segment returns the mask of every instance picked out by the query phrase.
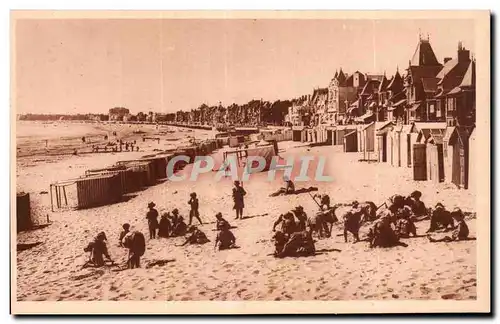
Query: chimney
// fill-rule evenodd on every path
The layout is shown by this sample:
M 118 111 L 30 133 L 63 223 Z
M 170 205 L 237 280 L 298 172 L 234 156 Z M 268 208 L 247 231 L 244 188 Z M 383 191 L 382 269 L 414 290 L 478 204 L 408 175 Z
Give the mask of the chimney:
M 459 42 L 458 47 L 457 55 L 459 63 L 460 62 L 466 62 L 470 61 L 470 51 L 465 49 L 465 47 L 463 47 L 462 42 Z
M 444 60 L 444 64 L 445 64 L 449 61 L 453 59 L 450 57 L 445 57 Z

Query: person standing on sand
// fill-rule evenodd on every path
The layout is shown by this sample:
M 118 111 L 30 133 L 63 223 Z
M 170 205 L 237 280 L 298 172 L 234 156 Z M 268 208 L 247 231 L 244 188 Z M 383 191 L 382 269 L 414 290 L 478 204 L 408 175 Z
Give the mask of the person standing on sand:
M 237 180 L 235 181 L 234 182 L 234 186 L 232 190 L 232 194 L 234 203 L 234 207 L 232 208 L 236 210 L 236 219 L 243 219 L 242 212 L 243 214 L 244 204 L 244 197 L 246 194 L 246 192 L 240 184 L 241 183 Z
M 123 247 L 122 241 L 125 236 L 130 232 L 130 224 L 126 223 L 122 225 L 123 231 L 121 231 L 119 238 L 119 246 L 122 247 Z
M 150 239 L 155 239 L 156 237 L 156 230 L 158 226 L 158 216 L 159 216 L 158 212 L 154 207 L 156 206 L 154 202 L 150 202 L 148 205 L 149 211 L 147 212 L 146 219 L 148 220 L 148 224 L 150 236 Z
M 189 224 L 187 225 L 191 225 L 192 223 L 193 217 L 194 217 L 199 221 L 200 225 L 203 225 L 199 215 L 199 201 L 195 192 L 192 192 L 190 195 L 190 199 L 188 202 L 188 203 L 190 206 L 191 207 L 189 217 Z
M 124 247 L 128 248 L 129 252 L 127 263 L 127 268 L 129 269 L 140 268 L 140 257 L 143 256 L 146 248 L 144 235 L 138 231 L 128 232 L 125 236 L 122 243 Z

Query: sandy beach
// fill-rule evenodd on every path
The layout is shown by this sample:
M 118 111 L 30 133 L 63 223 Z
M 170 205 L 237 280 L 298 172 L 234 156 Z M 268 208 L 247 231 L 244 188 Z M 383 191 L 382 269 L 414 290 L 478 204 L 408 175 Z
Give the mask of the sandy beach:
M 349 243 L 344 243 L 340 224 L 336 224 L 331 238 L 316 241 L 318 255 L 311 257 L 277 259 L 273 257 L 272 225 L 279 215 L 301 204 L 308 215 L 318 208 L 307 193 L 293 196 L 270 198 L 269 194 L 279 188 L 282 181 L 266 182 L 266 173 L 253 174 L 244 185 L 247 194 L 243 220 L 235 220 L 231 196 L 232 179 L 214 182 L 214 173 L 202 174 L 197 182 L 164 182 L 139 192 L 129 201 L 91 209 L 51 213 L 50 196 L 39 193 L 48 190 L 50 182 L 80 176 L 88 169 L 110 165 L 121 159 L 141 156 L 170 145 L 179 144 L 191 133 L 198 137 L 211 136 L 210 132 L 182 130 L 168 136 L 181 138 L 177 141 L 146 142 L 147 146 L 141 144 L 141 152 L 130 152 L 58 157 L 31 156 L 17 159 L 17 188 L 31 194 L 35 212 L 42 225 L 48 213 L 52 225 L 37 230 L 18 233 L 18 243 L 42 243 L 32 248 L 17 253 L 17 300 L 50 300 L 291 300 L 434 299 L 476 299 L 476 241 L 431 244 L 425 236 L 403 240 L 409 247 L 369 249 L 367 241 L 354 244 L 351 235 Z M 426 206 L 430 207 L 441 201 L 449 210 L 458 205 L 466 213 L 471 237 L 476 237 L 476 219 L 474 194 L 447 184 L 411 181 L 409 169 L 392 167 L 386 164 L 359 162 L 360 153 L 343 153 L 340 148 L 328 146 L 310 148 L 303 143 L 281 142 L 279 155 L 283 157 L 309 154 L 328 158 L 327 173 L 333 177 L 333 182 L 318 182 L 296 183 L 296 187 L 317 186 L 320 193 L 328 193 L 334 203 L 371 200 L 378 206 L 394 193 L 406 194 L 419 189 Z M 129 222 L 133 228 L 147 234 L 147 202 L 154 201 L 160 214 L 175 208 L 187 219 L 189 192 L 198 192 L 201 219 L 207 223 L 200 227 L 212 242 L 199 246 L 176 247 L 184 238 L 177 238 L 148 240 L 146 253 L 141 260 L 142 268 L 122 271 L 112 267 L 97 269 L 81 269 L 88 256 L 82 249 L 100 231 L 106 232 L 111 257 L 118 263 L 125 263 L 127 251 L 117 245 L 122 223 Z M 233 227 L 239 249 L 215 252 L 213 248 L 215 237 L 215 214 L 220 211 Z M 417 222 L 417 233 L 423 236 L 429 225 L 428 221 Z M 192 165 L 179 172 L 189 174 Z M 151 267 L 147 265 L 156 261 L 166 261 Z M 362 239 L 368 228 L 366 224 L 362 229 Z M 18 147 L 25 145 L 18 136 Z M 356 174 L 356 182 L 352 181 L 352 174 Z

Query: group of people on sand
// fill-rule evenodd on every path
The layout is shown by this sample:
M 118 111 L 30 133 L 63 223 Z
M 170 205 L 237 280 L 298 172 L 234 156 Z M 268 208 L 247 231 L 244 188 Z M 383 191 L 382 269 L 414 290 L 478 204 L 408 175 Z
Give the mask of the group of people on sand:
M 420 191 L 414 191 L 407 198 L 400 195 L 393 195 L 385 204 L 386 208 L 381 211 L 375 221 L 369 229 L 368 236 L 368 240 L 371 248 L 380 247 L 407 246 L 399 240 L 403 238 L 417 237 L 417 230 L 415 222 L 430 218 L 430 226 L 426 233 L 430 242 L 448 242 L 468 239 L 469 231 L 462 210 L 458 207 L 453 209 L 451 212 L 447 211 L 442 203 L 437 203 L 434 210 L 426 208 L 424 203 L 420 200 L 422 195 Z M 347 241 L 347 232 L 352 233 L 356 242 L 360 241 L 358 233 L 361 226 L 366 219 L 363 217 L 355 217 L 364 211 L 359 209 L 358 202 L 354 201 L 352 204 L 352 210 L 344 214 L 344 233 L 346 243 Z M 452 236 L 446 236 L 442 238 L 434 238 L 430 234 L 441 229 L 448 230 L 453 230 Z M 455 227 L 455 220 L 457 224 Z
M 421 191 L 414 191 L 408 196 L 394 195 L 378 208 L 371 202 L 362 202 L 354 201 L 349 204 L 341 204 L 331 205 L 329 194 L 317 194 L 312 197 L 320 209 L 310 218 L 300 205 L 278 217 L 273 226 L 274 256 L 281 258 L 286 257 L 309 256 L 316 254 L 314 234 L 321 238 L 324 231 L 330 237 L 334 222 L 343 221 L 343 234 L 347 244 L 349 232 L 353 235 L 356 243 L 360 241 L 359 232 L 362 225 L 371 222 L 366 239 L 370 248 L 382 247 L 407 246 L 401 239 L 418 236 L 415 222 L 430 218 L 430 226 L 426 233 L 430 242 L 450 242 L 468 239 L 469 231 L 462 211 L 458 207 L 449 212 L 442 203 L 437 203 L 434 209 L 427 209 L 421 198 Z M 149 202 L 146 217 L 148 224 L 150 239 L 185 236 L 185 242 L 179 246 L 184 246 L 188 244 L 204 244 L 211 241 L 204 232 L 192 223 L 195 219 L 203 226 L 199 211 L 199 201 L 196 193 L 192 192 L 188 201 L 189 208 L 189 221 L 187 225 L 177 208 L 163 214 L 158 222 L 159 213 L 154 202 Z M 129 249 L 127 268 L 131 269 L 140 267 L 140 258 L 145 252 L 145 237 L 140 231 L 130 231 L 130 225 L 125 223 L 119 237 L 119 246 Z M 215 228 L 217 232 L 214 248 L 220 250 L 235 248 L 236 240 L 228 221 L 223 218 L 222 213 L 218 212 L 215 216 Z M 105 258 L 113 263 L 109 255 L 106 244 L 107 239 L 104 232 L 100 232 L 96 237 L 84 250 L 91 253 L 89 262 L 96 266 L 105 265 Z M 243 219 L 244 200 L 247 193 L 238 180 L 233 183 L 232 196 L 237 219 Z M 432 232 L 453 230 L 452 235 L 439 238 L 431 237 Z M 285 192 L 294 188 L 290 180 Z
M 177 208 L 173 209 L 171 213 L 167 212 L 162 215 L 160 221 L 157 220 L 159 215 L 154 202 L 150 202 L 147 207 L 146 219 L 148 223 L 149 235 L 149 239 L 177 237 L 185 237 L 184 243 L 178 246 L 184 246 L 188 244 L 204 244 L 210 242 L 206 234 L 196 226 L 192 225 L 193 220 L 196 219 L 200 225 L 203 225 L 199 212 L 199 201 L 195 192 L 190 194 L 188 202 L 190 206 L 189 217 L 189 224 L 185 223 L 184 218 L 180 215 Z M 130 231 L 130 224 L 125 223 L 119 236 L 118 245 L 129 250 L 128 258 L 126 263 L 127 268 L 131 269 L 140 267 L 140 257 L 144 254 L 146 246 L 145 237 L 140 231 Z M 90 265 L 98 267 L 105 265 L 105 259 L 113 264 L 115 264 L 108 253 L 106 233 L 100 232 L 84 249 L 85 252 L 90 252 L 90 258 L 84 266 Z M 216 219 L 216 227 L 217 235 L 215 239 L 215 249 L 222 250 L 236 248 L 236 239 L 234 235 L 231 231 L 231 225 L 222 216 L 220 212 L 215 215 Z M 236 218 L 242 218 L 242 213 L 244 206 L 244 196 L 246 192 L 236 181 L 233 190 L 234 208 L 236 211 Z
M 385 208 L 377 213 L 378 208 L 371 202 L 360 203 L 355 200 L 339 215 L 343 223 L 345 242 L 348 242 L 348 233 L 353 234 L 355 242 L 360 242 L 359 231 L 363 224 L 372 221 L 368 231 L 367 240 L 370 248 L 383 247 L 408 246 L 399 239 L 417 237 L 417 228 L 414 222 L 430 218 L 430 226 L 426 233 L 430 242 L 450 242 L 468 239 L 469 231 L 462 210 L 456 207 L 451 212 L 446 210 L 442 203 L 437 203 L 434 209 L 427 209 L 421 199 L 421 191 L 414 191 L 407 198 L 400 195 L 393 195 L 385 204 Z M 313 236 L 316 231 L 321 238 L 320 231 L 328 230 L 328 226 L 324 216 L 330 213 L 330 223 L 336 222 L 338 218 L 334 215 L 337 208 L 343 204 L 331 206 L 330 197 L 326 194 L 321 195 L 314 195 L 313 198 L 318 205 L 320 211 L 311 217 L 307 216 L 302 206 L 298 206 L 291 211 L 280 215 L 273 226 L 275 249 L 274 255 L 277 257 L 314 255 L 315 249 Z M 433 237 L 432 233 L 439 230 L 453 230 L 452 235 L 439 238 Z M 276 231 L 277 225 L 281 225 L 280 229 Z
M 111 152 L 121 152 L 125 151 L 129 152 L 139 151 L 139 147 L 140 146 L 136 145 L 136 139 L 132 142 L 123 142 L 123 140 L 119 140 L 116 142 L 109 142 L 101 148 L 99 145 L 92 145 L 92 152 L 94 153 L 98 153 L 102 151 L 106 152 L 110 151 Z M 108 146 L 110 147 L 108 150 Z M 134 151 L 134 147 L 135 145 L 135 149 Z

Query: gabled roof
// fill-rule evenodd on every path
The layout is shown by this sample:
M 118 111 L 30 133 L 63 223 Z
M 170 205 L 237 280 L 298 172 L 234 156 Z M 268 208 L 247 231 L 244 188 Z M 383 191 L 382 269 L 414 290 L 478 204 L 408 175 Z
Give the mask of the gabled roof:
M 361 95 L 369 95 L 373 93 L 375 89 L 377 89 L 379 85 L 379 81 L 372 79 L 368 79 L 368 80 L 365 84 L 360 94 Z
M 380 92 L 384 91 L 389 83 L 388 79 L 387 79 L 385 74 L 384 74 L 382 79 L 379 85 L 378 91 Z
M 337 80 L 339 81 L 339 85 L 343 85 L 344 84 L 346 80 L 346 76 L 342 70 L 342 68 L 340 68 L 340 70 L 337 76 Z
M 425 143 L 442 144 L 444 136 L 445 136 L 446 130 L 445 128 L 433 128 L 431 129 L 425 128 L 420 130 L 417 140 L 420 143 L 423 138 Z
M 475 79 L 476 75 L 475 70 L 475 61 L 471 61 L 463 78 L 461 83 L 460 83 L 459 87 L 475 87 Z
M 469 138 L 472 133 L 473 129 L 473 127 L 460 126 L 455 126 L 457 127 L 451 127 L 448 133 L 448 129 L 447 128 L 447 133 L 444 140 L 448 142 L 449 145 L 453 145 L 459 141 L 464 145 L 468 142 Z
M 418 132 L 422 129 L 445 129 L 446 127 L 446 122 L 414 122 L 413 125 L 416 131 L 417 132 Z
M 418 44 L 413 56 L 411 60 L 411 66 L 435 66 L 440 65 L 428 40 L 421 39 Z
M 437 78 L 441 79 L 451 71 L 458 63 L 458 58 L 450 60 L 444 64 L 442 69 L 440 71 L 436 76 Z
M 387 89 L 393 91 L 400 91 L 403 87 L 403 80 L 400 74 L 399 75 L 399 71 L 397 71 L 393 78 L 392 78 L 390 82 L 387 86 Z

